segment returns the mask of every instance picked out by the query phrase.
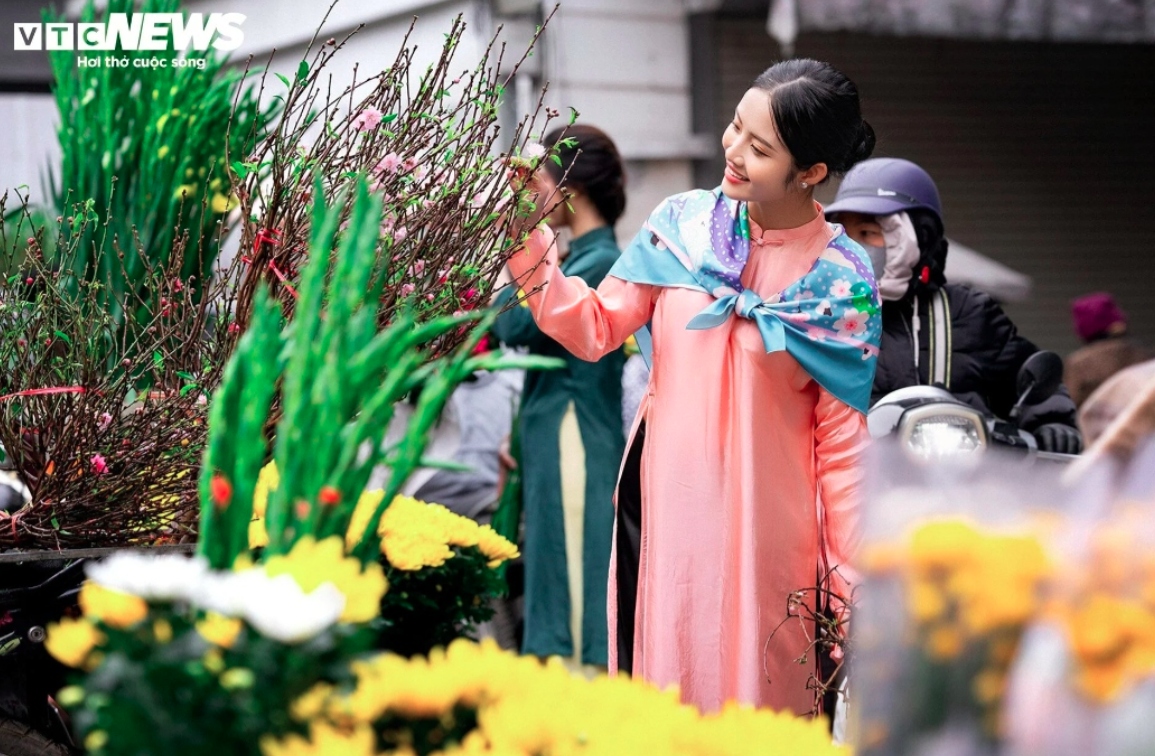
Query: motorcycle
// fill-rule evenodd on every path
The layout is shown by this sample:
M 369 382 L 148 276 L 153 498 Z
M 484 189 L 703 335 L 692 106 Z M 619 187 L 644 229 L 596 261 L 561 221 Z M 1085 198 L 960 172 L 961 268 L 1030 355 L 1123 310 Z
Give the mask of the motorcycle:
M 84 559 L 61 558 L 56 552 L 0 555 L 0 609 L 0 753 L 4 756 L 65 756 L 79 751 L 70 733 L 66 715 L 51 696 L 66 683 L 69 670 L 50 656 L 44 646 L 47 625 L 76 610 L 77 596 L 84 578 Z
M 1033 435 L 1019 427 L 1023 406 L 1040 403 L 1057 392 L 1062 381 L 1063 367 L 1061 358 L 1053 352 L 1041 351 L 1031 356 L 1021 367 L 1016 384 L 1018 399 L 1006 421 L 972 407 L 939 386 L 916 386 L 900 389 L 884 396 L 868 411 L 867 422 L 871 437 L 878 439 L 892 437 L 913 457 L 930 460 L 948 458 L 980 458 L 992 448 L 1023 456 L 1026 461 L 1067 464 L 1078 456 L 1041 451 Z

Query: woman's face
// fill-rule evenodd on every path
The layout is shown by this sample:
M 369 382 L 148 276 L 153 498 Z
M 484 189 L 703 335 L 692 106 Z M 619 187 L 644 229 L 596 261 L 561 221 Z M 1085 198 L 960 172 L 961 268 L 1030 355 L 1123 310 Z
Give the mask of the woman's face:
M 849 212 L 838 213 L 833 220 L 843 225 L 846 233 L 852 240 L 866 247 L 885 247 L 885 240 L 882 229 L 875 216 Z
M 757 89 L 749 89 L 737 106 L 733 120 L 723 134 L 722 141 L 726 163 L 722 185 L 723 193 L 735 200 L 757 203 L 781 201 L 790 191 L 797 192 L 798 188 L 788 186 L 795 171 L 793 158 L 779 138 L 767 92 Z

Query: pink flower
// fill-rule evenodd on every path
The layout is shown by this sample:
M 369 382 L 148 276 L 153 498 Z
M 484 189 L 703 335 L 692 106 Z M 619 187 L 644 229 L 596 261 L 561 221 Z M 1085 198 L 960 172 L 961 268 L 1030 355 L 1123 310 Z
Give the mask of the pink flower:
M 392 230 L 392 235 L 394 242 L 401 242 L 407 237 L 408 233 L 406 226 L 398 226 Z
M 438 284 L 444 284 L 448 279 L 450 271 L 449 269 L 442 269 L 438 271 Z
M 411 295 L 415 290 L 415 285 L 410 283 L 406 283 L 401 286 L 400 292 L 403 297 Z
M 229 333 L 239 333 L 241 330 L 241 326 L 237 323 L 229 323 L 228 330 Z
M 429 172 L 427 167 L 422 165 L 418 165 L 413 170 L 413 176 L 415 180 L 420 181 L 425 179 Z
M 423 209 L 427 210 L 433 207 L 435 203 L 431 200 L 427 199 L 422 199 L 422 205 Z
M 369 131 L 377 128 L 381 121 L 383 116 L 382 112 L 376 108 L 372 107 L 368 107 L 359 113 L 353 121 L 353 128 L 358 131 Z
M 101 414 L 98 427 L 102 431 L 108 428 L 112 422 L 113 417 L 109 412 L 105 412 Z
M 408 274 L 415 277 L 422 275 L 426 266 L 426 261 L 419 259 L 409 268 Z
M 430 293 L 426 295 L 426 300 L 430 302 L 431 302 L 435 301 L 436 297 L 434 293 Z
M 99 454 L 95 454 L 90 460 L 94 474 L 99 475 L 105 475 L 108 471 L 108 466 L 105 458 Z
M 478 294 L 477 288 L 469 288 L 463 295 L 463 299 L 466 301 L 470 301 L 476 298 Z
M 395 153 L 389 153 L 379 161 L 375 168 L 375 172 L 383 174 L 387 173 L 391 174 L 396 173 L 402 163 L 400 156 Z
M 866 322 L 869 316 L 868 314 L 860 312 L 854 309 L 849 309 L 844 311 L 842 319 L 836 321 L 835 328 L 842 333 L 856 335 L 865 332 L 866 328 Z
M 418 163 L 416 158 L 411 156 L 411 157 L 405 159 L 402 165 L 403 169 L 407 172 L 413 171 L 417 167 Z
M 843 279 L 838 279 L 831 284 L 830 295 L 836 298 L 844 298 L 850 296 L 851 292 L 851 286 L 849 282 Z

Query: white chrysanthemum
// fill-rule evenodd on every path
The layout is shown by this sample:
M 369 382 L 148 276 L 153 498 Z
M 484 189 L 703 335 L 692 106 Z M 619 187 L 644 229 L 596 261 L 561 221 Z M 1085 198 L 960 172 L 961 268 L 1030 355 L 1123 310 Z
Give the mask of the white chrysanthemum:
M 313 637 L 338 621 L 344 609 L 346 598 L 332 583 L 325 583 L 306 595 L 291 575 L 285 574 L 270 579 L 260 570 L 251 570 L 264 578 L 260 590 L 249 596 L 243 615 L 244 619 L 262 635 L 284 643 L 298 643 Z
M 121 551 L 100 562 L 91 562 L 86 565 L 86 573 L 91 580 L 105 587 L 153 601 L 187 601 L 208 573 L 208 562 L 202 557 L 190 558 L 181 554 L 148 555 L 130 551 Z
M 326 583 L 306 595 L 291 575 L 286 574 L 271 578 L 260 567 L 235 572 L 210 570 L 206 560 L 200 557 L 190 558 L 180 555 L 146 555 L 126 551 L 118 553 L 99 563 L 90 563 L 86 568 L 89 579 L 105 587 L 138 596 L 149 601 L 183 601 L 197 608 L 227 616 L 242 618 L 264 636 L 285 643 L 296 643 L 309 639 L 338 621 L 344 609 L 346 598 L 332 583 Z

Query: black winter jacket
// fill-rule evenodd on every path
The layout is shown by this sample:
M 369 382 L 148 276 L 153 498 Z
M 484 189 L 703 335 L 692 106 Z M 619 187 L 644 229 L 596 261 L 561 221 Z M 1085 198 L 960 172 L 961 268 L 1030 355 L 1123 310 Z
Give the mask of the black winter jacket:
M 948 298 L 951 324 L 951 358 L 948 390 L 960 399 L 980 410 L 990 411 L 1005 420 L 1016 400 L 1017 370 L 1038 349 L 1034 344 L 1017 333 L 1016 328 L 997 303 L 986 294 L 964 285 L 947 283 L 942 286 Z M 920 356 L 916 373 L 913 349 L 912 309 L 916 296 L 912 293 L 901 300 L 882 303 L 883 329 L 881 348 L 871 400 L 872 404 L 891 391 L 910 386 L 927 384 L 930 359 L 930 293 L 923 289 L 918 296 L 921 325 L 919 333 Z M 1042 403 L 1024 408 L 1022 427 L 1029 431 L 1051 422 L 1076 427 L 1076 408 L 1065 387 Z

